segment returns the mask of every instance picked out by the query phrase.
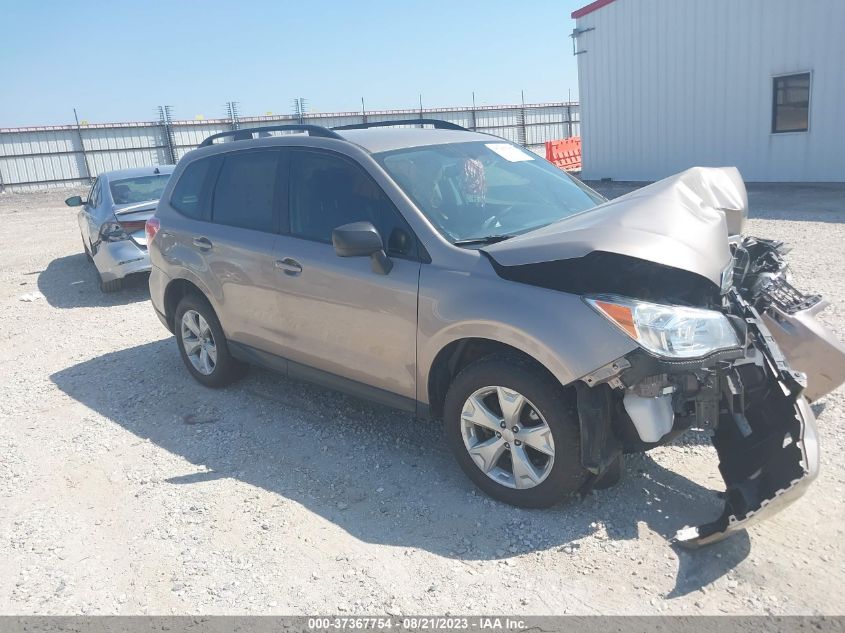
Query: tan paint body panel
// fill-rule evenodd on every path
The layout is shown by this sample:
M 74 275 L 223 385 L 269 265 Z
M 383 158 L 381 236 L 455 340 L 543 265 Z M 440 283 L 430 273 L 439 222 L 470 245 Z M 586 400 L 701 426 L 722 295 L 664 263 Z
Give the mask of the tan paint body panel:
M 821 301 L 811 308 L 792 314 L 788 314 L 774 306 L 762 315 L 765 323 L 792 368 L 807 374 L 807 386 L 803 393 L 810 402 L 817 400 L 838 387 L 845 382 L 845 347 L 815 316 L 828 305 L 826 301 Z

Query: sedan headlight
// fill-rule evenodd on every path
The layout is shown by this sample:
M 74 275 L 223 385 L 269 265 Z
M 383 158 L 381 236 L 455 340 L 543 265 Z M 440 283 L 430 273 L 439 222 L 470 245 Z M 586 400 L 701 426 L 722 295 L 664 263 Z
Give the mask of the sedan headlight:
M 698 358 L 719 350 L 739 347 L 740 343 L 736 332 L 725 315 L 716 311 L 687 307 L 657 304 L 616 296 L 585 297 L 589 305 L 613 323 L 645 349 L 655 355 L 672 358 Z

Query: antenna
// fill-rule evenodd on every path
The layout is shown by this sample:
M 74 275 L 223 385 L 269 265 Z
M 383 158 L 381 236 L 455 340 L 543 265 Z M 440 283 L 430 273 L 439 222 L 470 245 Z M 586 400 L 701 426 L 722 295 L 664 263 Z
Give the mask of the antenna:
M 159 122 L 164 128 L 167 151 L 168 164 L 175 164 L 177 160 L 175 137 L 172 124 L 172 107 L 168 105 L 158 106 Z
M 239 129 L 239 102 L 235 101 L 227 101 L 226 104 L 227 116 L 233 129 L 235 130 Z
M 306 113 L 307 109 L 307 101 L 304 97 L 299 97 L 294 99 L 293 103 L 294 115 L 298 118 L 299 124 L 303 124 L 303 118 Z

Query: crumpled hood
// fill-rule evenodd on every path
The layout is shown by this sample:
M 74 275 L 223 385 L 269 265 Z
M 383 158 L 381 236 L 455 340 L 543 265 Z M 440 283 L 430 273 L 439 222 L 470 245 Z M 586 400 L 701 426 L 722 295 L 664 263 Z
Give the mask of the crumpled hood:
M 695 273 L 708 279 L 719 287 L 722 273 L 731 260 L 728 236 L 741 233 L 747 213 L 747 194 L 739 171 L 733 167 L 714 168 L 695 167 L 600 205 L 588 211 L 542 228 L 483 248 L 499 265 L 507 267 L 583 257 L 595 251 L 609 252 L 649 261 Z

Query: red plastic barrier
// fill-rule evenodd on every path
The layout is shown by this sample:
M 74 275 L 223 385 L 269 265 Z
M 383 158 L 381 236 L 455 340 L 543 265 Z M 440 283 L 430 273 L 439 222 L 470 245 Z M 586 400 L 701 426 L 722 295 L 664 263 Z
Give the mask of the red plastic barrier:
M 567 139 L 547 141 L 545 144 L 546 150 L 546 158 L 558 167 L 568 171 L 580 171 L 582 162 L 582 149 L 580 137 L 572 137 Z

